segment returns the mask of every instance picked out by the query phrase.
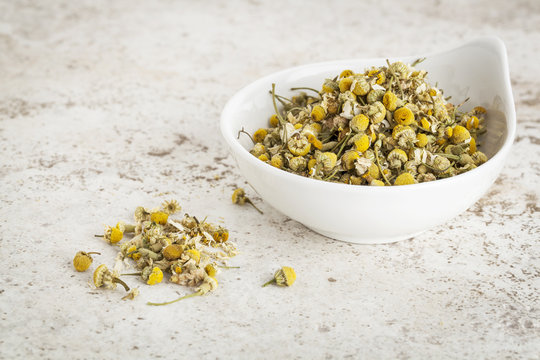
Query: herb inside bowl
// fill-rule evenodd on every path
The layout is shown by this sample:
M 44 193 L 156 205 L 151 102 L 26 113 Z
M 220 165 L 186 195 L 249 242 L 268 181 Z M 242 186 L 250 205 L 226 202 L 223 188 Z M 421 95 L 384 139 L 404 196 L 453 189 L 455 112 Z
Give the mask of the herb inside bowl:
M 276 94 L 274 83 L 271 91 L 275 112 L 270 118 L 270 127 L 258 129 L 250 136 L 254 144 L 250 152 L 259 159 L 276 167 L 295 174 L 321 180 L 357 185 L 406 185 L 450 177 L 471 170 L 488 160 L 486 155 L 477 150 L 477 139 L 485 130 L 485 108 L 478 106 L 468 113 L 458 110 L 468 99 L 457 105 L 452 104 L 443 95 L 443 91 L 426 83 L 427 72 L 413 68 L 422 60 L 417 60 L 410 66 L 400 61 L 368 69 L 359 74 L 346 69 L 333 79 L 327 79 L 323 82 L 321 91 L 309 88 L 292 88 L 293 91 L 302 91 L 290 99 Z M 278 110 L 278 103 L 282 104 L 282 109 Z

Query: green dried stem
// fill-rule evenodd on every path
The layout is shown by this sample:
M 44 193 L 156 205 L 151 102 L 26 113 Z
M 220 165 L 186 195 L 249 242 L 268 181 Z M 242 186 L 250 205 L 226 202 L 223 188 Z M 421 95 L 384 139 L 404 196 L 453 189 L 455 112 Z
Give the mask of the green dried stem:
M 200 292 L 194 292 L 194 293 L 186 295 L 171 301 L 159 303 L 149 302 L 147 302 L 147 305 L 154 306 L 162 306 L 172 304 L 185 299 L 198 296 L 202 296 L 202 293 Z

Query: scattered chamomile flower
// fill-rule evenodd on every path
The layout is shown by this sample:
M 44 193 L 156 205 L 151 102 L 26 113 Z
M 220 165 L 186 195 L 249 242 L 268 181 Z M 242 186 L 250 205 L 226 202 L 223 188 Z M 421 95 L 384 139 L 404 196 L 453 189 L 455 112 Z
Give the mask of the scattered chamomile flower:
M 102 237 L 103 239 L 111 244 L 115 244 L 122 240 L 123 236 L 123 231 L 120 229 L 116 227 L 106 226 L 104 233 L 104 235 L 93 235 L 96 237 Z
M 260 209 L 256 207 L 254 203 L 247 197 L 243 188 L 238 188 L 236 189 L 235 189 L 232 195 L 232 201 L 234 204 L 243 205 L 246 203 L 248 203 L 252 206 L 261 214 L 263 214 L 263 213 Z
M 133 288 L 128 294 L 123 297 L 122 296 L 122 300 L 132 300 L 140 294 L 139 288 Z
M 160 283 L 163 279 L 163 274 L 162 270 L 158 267 L 154 267 L 148 278 L 147 283 L 149 285 L 154 285 Z
M 95 286 L 114 289 L 120 282 L 128 292 L 129 288 L 117 275 L 130 263 L 126 260 L 131 258 L 138 271 L 133 273 L 122 273 L 122 276 L 133 275 L 138 276 L 148 285 L 154 285 L 160 283 L 165 279 L 177 284 L 196 288 L 196 292 L 186 297 L 204 295 L 217 287 L 217 268 L 233 268 L 226 266 L 226 260 L 236 255 L 237 251 L 235 245 L 229 239 L 229 232 L 225 227 L 207 222 L 205 217 L 202 221 L 185 213 L 181 220 L 172 219 L 169 212 L 174 212 L 176 201 L 171 201 L 163 204 L 161 209 L 148 210 L 143 207 L 138 207 L 135 212 L 136 223 L 133 227 L 134 232 L 123 222 L 119 222 L 114 228 L 110 227 L 106 228 L 106 238 L 114 238 L 116 231 L 132 234 L 130 239 L 126 239 L 119 247 L 120 251 L 117 256 L 113 270 L 109 270 L 105 265 L 101 265 L 95 270 L 93 278 Z M 84 257 L 78 261 L 83 254 L 79 255 L 73 266 L 89 266 L 88 259 Z M 138 289 L 135 289 L 123 299 L 132 299 L 138 295 Z M 167 210 L 167 204 L 171 205 Z M 244 204 L 247 199 L 243 198 Z
M 170 261 L 171 261 L 179 259 L 182 255 L 184 251 L 184 246 L 177 244 L 171 244 L 164 248 L 162 252 L 164 258 Z
M 212 264 L 209 264 L 205 266 L 205 270 L 208 275 L 209 276 L 215 278 L 217 271 L 216 267 Z
M 141 258 L 141 254 L 137 252 L 137 248 L 136 245 L 131 245 L 127 250 L 127 256 L 135 260 L 139 260 Z
M 166 201 L 162 204 L 163 213 L 164 212 L 170 215 L 177 213 L 180 211 L 181 211 L 181 207 L 177 201 L 173 199 L 174 200 Z
M 295 282 L 296 278 L 296 274 L 293 268 L 285 266 L 278 270 L 277 270 L 275 274 L 274 273 L 274 278 L 262 285 L 262 287 L 265 287 L 270 284 L 275 284 L 279 286 L 290 286 Z
M 162 211 L 159 211 L 151 213 L 150 219 L 151 221 L 161 225 L 165 225 L 167 222 L 169 214 L 166 212 Z
M 77 252 L 73 260 L 73 264 L 75 269 L 79 272 L 83 272 L 87 270 L 93 262 L 93 258 L 89 255 L 93 254 L 102 255 L 98 252 L 86 252 L 80 251 L 78 252 Z
M 121 284 L 127 292 L 130 290 L 129 286 L 124 282 L 118 278 L 115 274 L 110 271 L 105 264 L 101 264 L 94 272 L 93 277 L 94 285 L 98 288 L 103 287 L 107 289 L 115 289 L 117 284 Z
M 134 215 L 135 221 L 140 223 L 141 222 L 150 220 L 150 218 L 151 212 L 141 206 L 140 206 L 138 207 L 137 207 L 134 213 Z
M 219 243 L 222 243 L 227 241 L 229 237 L 229 233 L 228 230 L 220 226 L 218 226 L 218 228 L 213 232 L 212 236 L 215 241 Z

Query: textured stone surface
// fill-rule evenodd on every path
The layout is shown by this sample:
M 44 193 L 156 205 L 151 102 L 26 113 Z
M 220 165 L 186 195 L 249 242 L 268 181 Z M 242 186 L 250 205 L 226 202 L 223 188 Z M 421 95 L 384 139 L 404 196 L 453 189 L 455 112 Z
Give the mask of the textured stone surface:
M 71 1 L 16 2 L 0 0 L 0 245 L 0 358 L 152 358 L 377 358 L 539 358 L 540 334 L 539 186 L 540 130 L 539 81 L 540 3 L 536 1 L 444 1 L 294 2 L 273 2 Z M 461 216 L 412 240 L 382 246 L 357 246 L 327 239 L 274 211 L 249 191 L 266 215 L 229 203 L 233 187 L 246 185 L 232 164 L 218 131 L 219 113 L 230 95 L 244 85 L 268 73 L 299 64 L 342 58 L 407 55 L 445 49 L 481 35 L 499 35 L 507 45 L 518 118 L 517 138 L 501 176 L 485 196 Z M 121 301 L 122 291 L 97 291 L 88 284 L 90 273 L 75 273 L 70 261 L 77 250 L 101 250 L 92 269 L 101 262 L 111 265 L 116 250 L 91 236 L 103 230 L 101 225 L 129 219 L 136 205 L 154 206 L 169 198 L 177 198 L 188 212 L 226 223 L 242 253 L 230 263 L 241 268 L 220 273 L 220 286 L 214 294 L 165 307 L 147 307 L 145 301 L 171 299 L 189 290 L 169 283 L 150 288 L 141 284 L 141 296 L 132 302 Z M 296 267 L 298 281 L 292 288 L 259 287 L 282 264 Z M 436 202 L 425 207 L 445 206 Z

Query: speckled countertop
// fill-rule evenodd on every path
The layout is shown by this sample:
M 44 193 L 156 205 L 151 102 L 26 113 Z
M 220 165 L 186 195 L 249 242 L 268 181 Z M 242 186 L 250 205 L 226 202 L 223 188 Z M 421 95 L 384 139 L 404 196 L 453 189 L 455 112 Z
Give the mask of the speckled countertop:
M 491 358 L 539 359 L 540 347 L 540 248 L 539 244 L 540 90 L 540 3 L 536 1 L 452 1 L 284 2 L 62 1 L 4 1 L 0 1 L 0 273 L 0 358 L 18 358 L 322 358 Z M 339 58 L 405 55 L 445 49 L 482 35 L 498 35 L 507 45 L 518 118 L 517 138 L 501 176 L 485 196 L 461 216 L 414 239 L 389 245 L 363 246 L 329 240 L 278 213 L 248 191 L 266 214 L 261 216 L 251 208 L 234 206 L 229 199 L 234 186 L 247 186 L 232 163 L 218 130 L 219 113 L 232 92 L 266 74 L 295 65 Z M 94 264 L 112 263 L 116 250 L 93 236 L 106 224 L 130 219 L 136 205 L 155 206 L 172 197 L 180 201 L 185 211 L 226 223 L 241 252 L 230 264 L 241 267 L 220 273 L 220 286 L 214 294 L 165 307 L 148 307 L 145 301 L 172 299 L 188 290 L 170 283 L 150 288 L 141 284 L 141 295 L 133 301 L 120 301 L 123 290 L 99 291 L 89 285 L 91 273 L 74 273 L 71 262 L 76 250 L 101 250 Z M 259 288 L 278 266 L 294 265 L 299 278 L 292 288 Z

